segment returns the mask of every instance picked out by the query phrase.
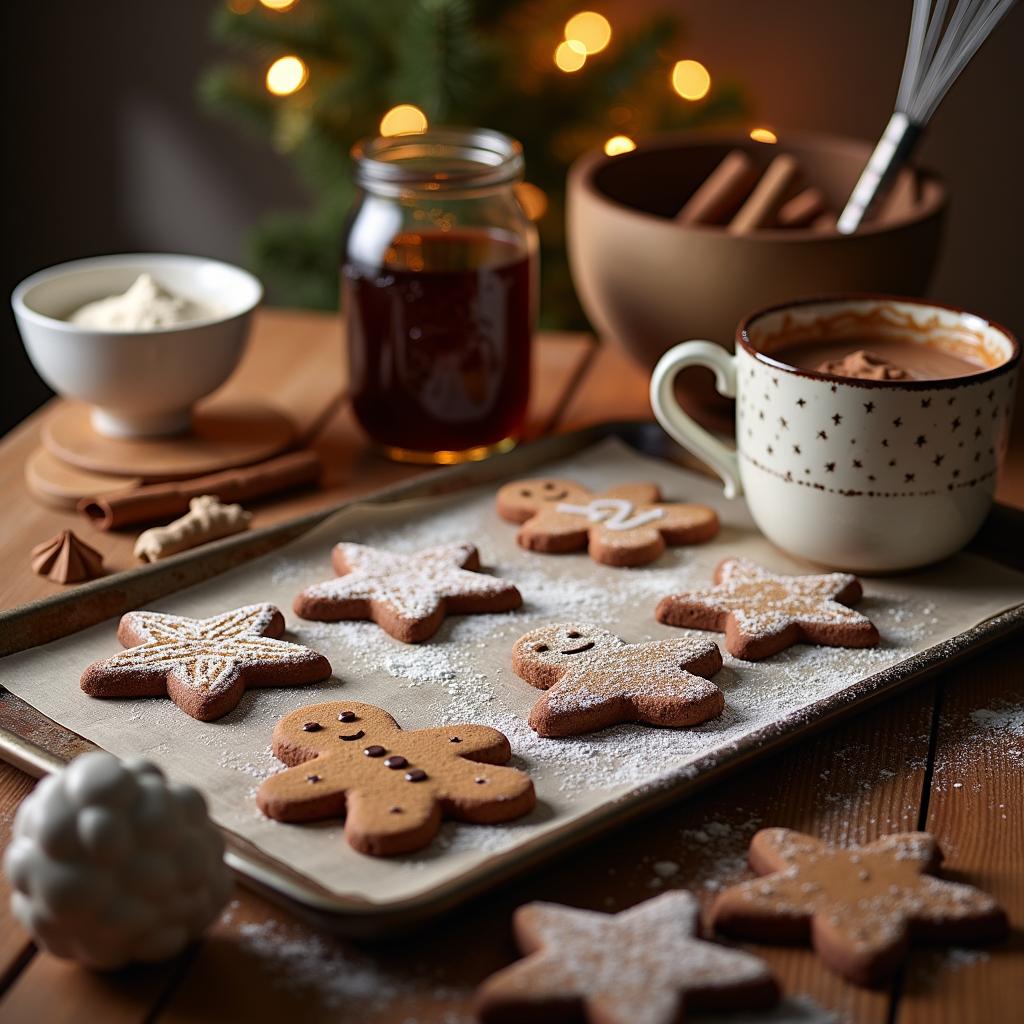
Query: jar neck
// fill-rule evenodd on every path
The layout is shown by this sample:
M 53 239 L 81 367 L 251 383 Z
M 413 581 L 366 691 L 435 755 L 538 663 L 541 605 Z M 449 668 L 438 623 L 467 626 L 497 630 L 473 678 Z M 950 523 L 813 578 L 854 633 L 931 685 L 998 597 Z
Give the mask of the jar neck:
M 523 153 L 519 143 L 503 133 L 487 129 L 438 127 L 422 133 L 361 140 L 352 149 L 356 183 L 368 192 L 383 196 L 418 194 L 440 198 L 471 198 L 509 187 L 523 178 Z

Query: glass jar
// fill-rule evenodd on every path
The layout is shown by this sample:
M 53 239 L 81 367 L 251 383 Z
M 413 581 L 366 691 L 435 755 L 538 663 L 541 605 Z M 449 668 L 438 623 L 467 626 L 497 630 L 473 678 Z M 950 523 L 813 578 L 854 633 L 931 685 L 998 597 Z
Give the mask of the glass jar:
M 537 236 L 513 189 L 523 176 L 522 146 L 502 133 L 480 129 L 438 128 L 426 132 L 362 141 L 352 149 L 360 195 L 349 217 L 343 249 L 342 291 L 353 407 L 360 424 L 389 457 L 402 461 L 450 463 L 483 458 L 512 447 L 522 432 L 529 394 L 531 350 L 537 303 Z

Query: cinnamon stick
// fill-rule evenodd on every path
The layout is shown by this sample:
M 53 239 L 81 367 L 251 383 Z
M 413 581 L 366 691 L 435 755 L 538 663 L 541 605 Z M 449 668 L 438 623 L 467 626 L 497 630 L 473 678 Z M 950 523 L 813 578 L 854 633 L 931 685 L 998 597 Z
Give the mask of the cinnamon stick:
M 791 199 L 784 203 L 778 212 L 777 222 L 780 227 L 790 228 L 805 227 L 813 224 L 820 214 L 825 211 L 825 199 L 820 190 L 812 186 L 806 188 Z
M 758 177 L 758 171 L 751 157 L 744 150 L 736 149 L 729 152 L 681 208 L 676 218 L 679 223 L 688 225 L 705 224 L 723 224 L 734 214 L 751 191 Z
M 97 528 L 105 530 L 148 521 L 164 520 L 187 512 L 192 498 L 208 494 L 216 495 L 224 503 L 250 500 L 316 483 L 322 471 L 322 461 L 315 451 L 304 450 L 277 457 L 261 463 L 186 480 L 142 486 L 132 490 L 110 493 L 80 500 L 78 508 Z
M 728 228 L 729 234 L 742 235 L 770 225 L 795 184 L 799 173 L 799 166 L 796 158 L 788 154 L 780 154 L 774 158 L 749 197 L 730 222 Z

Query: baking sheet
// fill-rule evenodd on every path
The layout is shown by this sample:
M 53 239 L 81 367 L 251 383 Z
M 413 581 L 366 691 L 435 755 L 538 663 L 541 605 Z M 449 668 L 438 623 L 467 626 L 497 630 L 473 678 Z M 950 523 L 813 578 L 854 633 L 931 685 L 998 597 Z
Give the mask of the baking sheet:
M 1024 575 L 972 555 L 961 555 L 932 570 L 885 580 L 867 579 L 861 609 L 873 618 L 883 638 L 877 649 L 855 651 L 798 646 L 757 665 L 725 657 L 725 669 L 714 678 L 726 693 L 727 710 L 718 720 L 687 731 L 624 725 L 577 738 L 539 739 L 525 723 L 537 692 L 510 672 L 509 649 L 519 635 L 544 622 L 578 620 L 606 626 L 630 642 L 685 634 L 655 622 L 652 611 L 661 595 L 707 583 L 715 564 L 726 555 L 745 555 L 779 571 L 813 571 L 777 551 L 757 534 L 742 502 L 725 502 L 716 483 L 665 462 L 641 456 L 618 440 L 608 440 L 543 469 L 544 474 L 574 477 L 595 490 L 631 480 L 655 480 L 669 497 L 715 505 L 724 522 L 721 534 L 708 545 L 670 550 L 653 566 L 626 570 L 596 565 L 585 555 L 549 556 L 523 551 L 514 542 L 515 529 L 495 514 L 493 484 L 450 497 L 346 508 L 291 544 L 229 573 L 156 602 L 156 610 L 199 617 L 255 601 L 273 601 L 286 613 L 291 638 L 320 650 L 332 660 L 336 676 L 326 685 L 248 692 L 234 712 L 215 723 L 194 722 L 167 700 L 94 700 L 81 693 L 76 682 L 85 664 L 118 651 L 115 619 L 0 662 L 0 684 L 63 726 L 122 756 L 147 755 L 174 777 L 202 788 L 217 822 L 330 892 L 371 910 L 414 900 L 526 855 L 555 832 L 571 832 L 613 802 L 670 780 L 693 777 L 697 760 L 737 747 L 745 738 L 1024 601 Z M 280 768 L 268 746 L 276 718 L 303 704 L 347 698 L 383 705 L 407 728 L 468 721 L 494 725 L 510 737 L 517 765 L 530 772 L 538 789 L 538 806 L 529 817 L 499 827 L 446 823 L 433 846 L 413 856 L 384 860 L 361 856 L 345 845 L 340 824 L 285 825 L 262 818 L 252 798 L 259 781 Z M 454 540 L 477 543 L 486 569 L 515 582 L 524 595 L 524 608 L 514 613 L 450 618 L 431 642 L 410 647 L 393 640 L 371 623 L 305 623 L 290 613 L 292 598 L 303 586 L 330 576 L 330 546 L 341 539 L 408 550 Z

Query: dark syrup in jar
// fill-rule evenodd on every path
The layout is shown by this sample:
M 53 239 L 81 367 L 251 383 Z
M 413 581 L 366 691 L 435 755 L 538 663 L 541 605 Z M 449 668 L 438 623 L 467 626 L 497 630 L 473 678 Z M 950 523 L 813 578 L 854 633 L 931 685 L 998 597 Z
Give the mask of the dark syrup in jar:
M 534 295 L 532 259 L 523 246 L 486 231 L 402 233 L 390 243 L 381 266 L 367 266 L 350 260 L 343 268 L 342 281 L 354 412 L 365 430 L 380 444 L 413 452 L 456 452 L 493 445 L 520 434 L 525 418 L 529 387 Z

